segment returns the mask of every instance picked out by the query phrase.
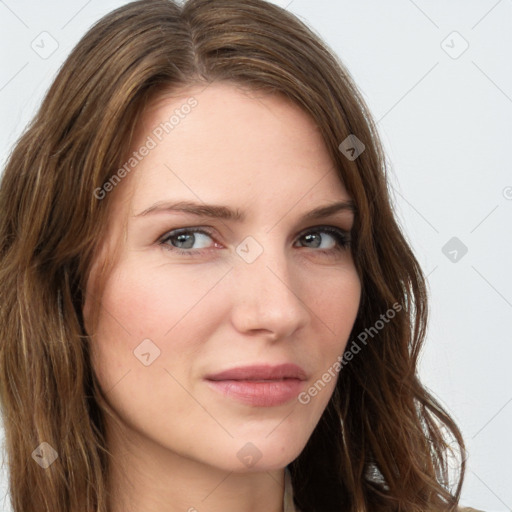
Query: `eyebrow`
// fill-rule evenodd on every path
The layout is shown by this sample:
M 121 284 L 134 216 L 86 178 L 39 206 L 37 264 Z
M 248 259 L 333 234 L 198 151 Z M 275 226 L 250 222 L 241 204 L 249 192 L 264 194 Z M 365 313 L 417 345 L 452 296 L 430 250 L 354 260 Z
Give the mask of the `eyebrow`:
M 162 201 L 156 203 L 134 216 L 135 217 L 142 217 L 156 213 L 172 213 L 176 212 L 190 214 L 198 216 L 241 222 L 246 218 L 245 214 L 238 209 L 232 209 L 226 206 L 192 202 L 188 201 L 170 202 Z M 310 211 L 303 215 L 303 220 L 312 220 L 331 216 L 341 211 L 348 211 L 356 214 L 356 208 L 353 200 L 345 200 L 336 202 L 318 207 Z

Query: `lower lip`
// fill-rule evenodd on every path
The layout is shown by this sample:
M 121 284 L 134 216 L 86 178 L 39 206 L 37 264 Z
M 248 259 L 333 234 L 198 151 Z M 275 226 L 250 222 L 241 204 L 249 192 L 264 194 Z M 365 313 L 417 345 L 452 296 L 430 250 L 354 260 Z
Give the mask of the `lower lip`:
M 220 381 L 207 380 L 208 384 L 214 389 L 224 395 L 239 401 L 253 406 L 266 407 L 282 405 L 297 397 L 299 394 L 303 385 L 303 381 L 296 379 L 283 379 L 285 380 L 267 381 L 268 382 L 256 381 L 224 380 Z

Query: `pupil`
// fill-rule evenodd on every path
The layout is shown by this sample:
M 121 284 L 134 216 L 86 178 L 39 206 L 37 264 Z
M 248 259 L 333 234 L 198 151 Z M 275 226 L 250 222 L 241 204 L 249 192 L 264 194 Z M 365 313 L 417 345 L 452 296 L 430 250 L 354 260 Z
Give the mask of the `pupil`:
M 311 241 L 315 236 L 316 238 L 316 243 L 312 246 L 316 247 L 319 247 L 320 243 L 320 240 L 318 235 L 316 234 L 306 234 L 305 237 L 307 241 Z
M 194 239 L 194 235 L 190 234 L 180 234 L 178 235 L 177 236 L 177 241 L 181 248 L 191 248 L 193 245 Z M 187 242 L 189 242 L 188 245 L 187 244 L 186 246 Z M 186 245 L 181 245 L 184 244 Z

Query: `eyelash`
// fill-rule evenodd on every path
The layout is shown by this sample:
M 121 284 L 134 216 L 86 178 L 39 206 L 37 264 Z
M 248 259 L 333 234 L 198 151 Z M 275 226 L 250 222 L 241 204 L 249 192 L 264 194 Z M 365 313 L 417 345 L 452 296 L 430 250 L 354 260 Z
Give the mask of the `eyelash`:
M 335 256 L 349 249 L 351 244 L 350 236 L 349 232 L 333 226 L 318 226 L 304 231 L 300 234 L 298 239 L 304 238 L 306 235 L 314 233 L 326 233 L 332 236 L 337 244 L 334 249 L 318 249 L 314 252 L 332 256 Z M 183 234 L 197 233 L 206 235 L 214 240 L 213 234 L 210 230 L 203 228 L 189 227 L 191 228 L 181 228 L 173 230 L 167 233 L 160 239 L 159 244 L 167 250 L 180 255 L 193 256 L 200 256 L 206 251 L 212 250 L 210 248 L 204 249 L 189 249 L 185 250 L 172 246 L 167 243 L 171 239 Z

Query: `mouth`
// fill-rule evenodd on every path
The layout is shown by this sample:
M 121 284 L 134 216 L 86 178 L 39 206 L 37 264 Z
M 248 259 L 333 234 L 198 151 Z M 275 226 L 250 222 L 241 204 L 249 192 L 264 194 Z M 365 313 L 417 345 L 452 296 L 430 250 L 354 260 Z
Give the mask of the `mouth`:
M 256 365 L 229 369 L 206 377 L 205 380 L 212 389 L 220 393 L 225 397 L 256 407 L 271 407 L 285 404 L 298 396 L 302 389 L 307 378 L 306 372 L 300 367 L 294 364 L 289 363 L 275 366 L 265 365 Z

